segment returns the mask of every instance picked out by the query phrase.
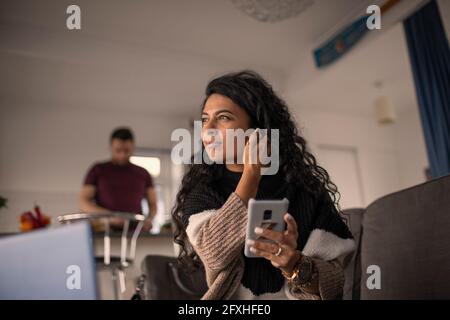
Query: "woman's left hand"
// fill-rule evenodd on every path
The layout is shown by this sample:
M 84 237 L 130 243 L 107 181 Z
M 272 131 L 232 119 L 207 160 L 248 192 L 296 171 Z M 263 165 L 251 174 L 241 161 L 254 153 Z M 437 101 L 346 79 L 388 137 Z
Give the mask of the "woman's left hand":
M 274 241 L 275 243 L 270 242 L 248 240 L 247 244 L 251 245 L 250 250 L 257 255 L 271 261 L 272 265 L 280 269 L 285 273 L 289 275 L 292 274 L 294 266 L 301 256 L 301 253 L 297 249 L 298 230 L 297 225 L 294 219 L 290 214 L 286 213 L 284 219 L 287 225 L 287 229 L 283 232 L 279 232 L 264 228 L 255 228 L 255 233 L 264 238 Z

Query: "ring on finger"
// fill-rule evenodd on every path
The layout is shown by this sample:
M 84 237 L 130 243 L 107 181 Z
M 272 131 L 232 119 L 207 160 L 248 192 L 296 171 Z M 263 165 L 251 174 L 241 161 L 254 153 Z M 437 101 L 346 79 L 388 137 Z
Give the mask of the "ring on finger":
M 282 247 L 280 246 L 279 245 L 278 250 L 275 254 L 275 256 L 280 256 L 280 255 L 282 252 Z

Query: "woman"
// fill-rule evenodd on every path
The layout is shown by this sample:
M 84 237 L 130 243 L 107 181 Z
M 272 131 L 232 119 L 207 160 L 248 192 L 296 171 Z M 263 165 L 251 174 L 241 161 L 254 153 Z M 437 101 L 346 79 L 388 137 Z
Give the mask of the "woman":
M 216 158 L 213 164 L 193 164 L 184 177 L 172 214 L 176 227 L 175 242 L 180 245 L 180 259 L 192 266 L 202 263 L 205 267 L 208 289 L 202 299 L 256 299 L 260 298 L 321 299 L 335 299 L 341 297 L 344 280 L 342 267 L 338 259 L 353 251 L 354 247 L 352 236 L 336 209 L 339 195 L 327 172 L 317 164 L 313 155 L 309 152 L 305 141 L 299 134 L 286 105 L 276 94 L 268 83 L 254 72 L 245 71 L 225 75 L 211 81 L 208 85 L 202 111 L 202 135 L 203 145 L 212 159 Z M 279 169 L 276 175 L 261 175 L 261 164 L 248 161 L 248 142 L 245 147 L 243 164 L 218 161 L 211 144 L 218 146 L 206 133 L 213 129 L 219 130 L 225 138 L 225 129 L 279 129 Z M 252 249 L 260 258 L 246 258 L 243 253 L 247 220 L 247 205 L 250 198 L 261 199 L 281 199 L 285 197 L 289 199 L 289 209 L 284 218 L 287 226 L 286 231 L 278 232 L 266 229 L 255 230 L 264 238 L 273 240 L 272 244 L 258 240 L 251 243 Z M 228 156 L 225 151 L 226 142 L 222 141 L 223 152 L 219 153 L 224 159 Z

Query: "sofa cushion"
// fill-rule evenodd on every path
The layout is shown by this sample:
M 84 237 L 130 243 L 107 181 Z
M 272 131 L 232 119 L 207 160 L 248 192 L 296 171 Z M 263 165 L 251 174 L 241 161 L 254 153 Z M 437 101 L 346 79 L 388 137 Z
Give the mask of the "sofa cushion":
M 450 175 L 411 188 L 388 195 L 372 203 L 365 211 L 363 221 L 363 232 L 361 246 L 361 264 L 362 270 L 361 299 L 450 299 Z M 367 268 L 372 265 L 379 266 L 381 273 L 381 288 L 370 290 L 366 284 L 368 277 Z
M 352 254 L 345 257 L 343 261 L 344 272 L 345 280 L 343 296 L 343 300 L 356 300 L 360 298 L 361 265 L 360 256 L 360 244 L 362 228 L 362 222 L 364 209 L 360 208 L 354 208 L 350 209 L 342 210 L 342 215 L 354 238 L 356 246 L 356 250 Z

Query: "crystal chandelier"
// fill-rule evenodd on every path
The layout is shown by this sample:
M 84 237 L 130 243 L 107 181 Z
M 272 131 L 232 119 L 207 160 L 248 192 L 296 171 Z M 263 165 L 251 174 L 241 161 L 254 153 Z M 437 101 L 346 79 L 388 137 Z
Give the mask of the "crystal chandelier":
M 313 4 L 314 0 L 230 0 L 236 7 L 248 15 L 259 21 L 266 22 L 278 22 L 295 16 L 306 10 L 309 6 Z

